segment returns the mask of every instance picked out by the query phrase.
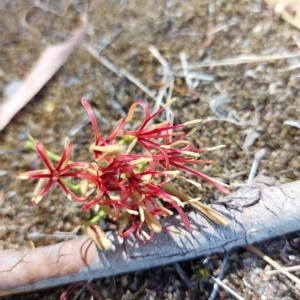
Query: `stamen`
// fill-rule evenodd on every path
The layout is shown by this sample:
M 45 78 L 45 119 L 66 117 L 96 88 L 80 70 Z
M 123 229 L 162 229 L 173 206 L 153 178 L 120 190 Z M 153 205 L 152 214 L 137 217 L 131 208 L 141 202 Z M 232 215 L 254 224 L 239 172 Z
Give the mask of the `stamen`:
M 42 196 L 39 196 L 35 198 L 32 198 L 32 202 L 36 203 L 37 204 L 42 200 Z
M 179 231 L 167 228 L 167 231 L 171 233 L 183 236 L 185 236 L 185 234 Z
M 180 141 L 176 141 L 170 144 L 170 146 L 175 147 L 173 146 L 179 147 L 177 146 L 182 146 L 190 144 L 190 142 L 186 140 L 178 140 Z
M 207 151 L 212 151 L 226 147 L 226 145 L 218 145 L 220 146 L 210 147 L 212 148 L 207 148 Z
M 197 124 L 202 122 L 202 119 L 193 119 L 195 120 L 188 121 L 182 124 L 185 126 L 187 126 Z
M 171 146 L 169 145 L 160 145 L 160 148 L 167 149 L 171 149 Z
M 178 198 L 174 196 L 171 196 L 171 197 L 179 206 L 184 207 L 184 203 Z
M 126 209 L 126 211 L 130 214 L 137 215 L 140 214 L 136 211 L 130 209 Z
M 198 129 L 199 128 L 195 127 L 189 131 L 186 135 L 186 137 L 188 137 L 192 135 L 192 134 L 198 130 Z
M 132 150 L 136 144 L 138 140 L 137 138 L 134 138 L 128 147 L 127 152 L 126 150 L 126 154 L 129 154 Z
M 183 176 L 179 177 L 190 183 L 199 188 L 203 186 L 201 184 L 197 182 L 186 178 L 186 177 Z
M 93 144 L 90 147 L 91 150 L 102 152 L 104 156 L 113 156 L 122 153 L 123 150 L 123 146 L 117 145 L 112 145 L 100 146 Z
M 29 176 L 24 174 L 24 175 L 21 174 L 16 177 L 21 180 L 25 180 L 31 178 Z
M 138 165 L 150 162 L 152 161 L 152 158 L 144 157 L 137 159 L 130 162 L 130 165 Z
M 180 173 L 180 171 L 164 171 L 164 174 L 169 175 L 169 176 L 166 181 L 167 182 L 171 181 L 172 180 L 177 177 Z
M 145 237 L 146 240 L 150 240 L 150 236 L 143 230 L 141 230 L 141 234 Z M 151 229 L 151 228 L 150 227 L 150 229 Z
M 167 108 L 175 102 L 177 101 L 177 98 L 174 98 L 172 99 L 166 103 L 163 107 L 165 110 Z
M 153 232 L 157 233 L 161 232 L 162 228 L 161 224 L 160 223 L 156 218 L 155 216 L 151 214 L 149 210 L 146 208 L 144 208 L 145 218 L 146 222 L 148 226 Z
M 197 153 L 190 151 L 182 151 L 182 153 L 188 155 L 198 158 L 200 157 L 199 153 Z
M 173 212 L 169 210 L 162 206 L 160 206 L 160 209 L 168 215 L 173 215 Z
M 65 137 L 64 148 L 67 149 L 69 145 L 70 144 L 69 139 L 68 137 Z
M 223 182 L 216 179 L 214 179 L 210 177 L 209 178 L 210 180 L 223 186 L 227 188 L 230 188 L 230 186 L 224 183 Z
M 142 206 L 139 206 L 140 219 L 143 224 L 145 220 L 145 217 L 144 210 Z
M 197 197 L 199 198 L 192 198 L 187 201 L 184 202 L 184 205 L 186 205 L 197 202 L 202 199 L 200 198 L 202 197 Z
M 122 234 L 127 225 L 129 221 L 129 219 L 127 215 L 121 220 L 121 222 L 119 226 L 118 233 L 119 235 Z
M 102 230 L 100 226 L 92 225 L 94 226 L 87 226 L 86 229 L 85 229 L 90 238 L 94 241 L 101 250 L 107 250 L 111 248 L 112 246 L 112 245 L 111 241 L 107 238 L 105 234 Z

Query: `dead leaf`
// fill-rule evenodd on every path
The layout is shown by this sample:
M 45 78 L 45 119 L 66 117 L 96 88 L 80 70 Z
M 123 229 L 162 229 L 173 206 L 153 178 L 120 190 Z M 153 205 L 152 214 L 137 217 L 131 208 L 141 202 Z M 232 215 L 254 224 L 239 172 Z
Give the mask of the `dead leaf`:
M 276 15 L 280 16 L 285 21 L 299 29 L 300 29 L 300 2 L 297 0 L 265 0 L 268 6 L 269 6 L 275 11 Z
M 86 28 L 88 23 L 86 13 L 82 18 L 83 25 L 74 33 L 73 37 L 62 43 L 50 46 L 44 50 L 40 57 L 17 91 L 8 99 L 4 102 L 0 108 L 0 130 L 2 130 L 22 107 L 35 96 L 65 62 L 74 48 L 76 46 L 81 42 L 85 34 Z

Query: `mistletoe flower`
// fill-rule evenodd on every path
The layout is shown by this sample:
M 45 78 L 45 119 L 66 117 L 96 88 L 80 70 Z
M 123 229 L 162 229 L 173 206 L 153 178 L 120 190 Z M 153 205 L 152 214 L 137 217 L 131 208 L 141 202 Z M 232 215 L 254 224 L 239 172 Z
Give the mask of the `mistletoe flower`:
M 19 179 L 39 179 L 39 181 L 34 192 L 34 195 L 32 199 L 32 203 L 39 203 L 49 190 L 53 184 L 57 183 L 64 191 L 69 199 L 72 199 L 79 202 L 84 202 L 85 200 L 75 195 L 67 186 L 63 179 L 63 178 L 68 177 L 77 177 L 83 170 L 69 171 L 73 168 L 77 167 L 84 167 L 88 163 L 69 163 L 69 160 L 71 152 L 71 146 L 66 138 L 65 149 L 56 167 L 54 167 L 52 162 L 47 155 L 47 151 L 44 146 L 41 142 L 35 144 L 33 140 L 32 141 L 35 145 L 36 150 L 43 162 L 46 167 L 46 169 L 31 171 L 23 173 L 18 176 Z
M 224 227 L 229 223 L 223 215 L 199 202 L 200 197 L 193 199 L 175 188 L 170 182 L 177 177 L 197 186 L 201 184 L 183 176 L 185 172 L 207 181 L 224 193 L 230 193 L 223 184 L 192 168 L 191 165 L 208 164 L 214 163 L 213 161 L 200 159 L 202 153 L 224 147 L 223 145 L 210 148 L 193 149 L 192 143 L 185 139 L 197 130 L 196 125 L 202 120 L 196 120 L 174 125 L 167 121 L 154 124 L 154 119 L 177 99 L 173 99 L 152 114 L 144 102 L 139 101 L 132 104 L 126 118 L 121 118 L 116 127 L 106 139 L 101 136 L 93 110 L 87 100 L 83 96 L 82 103 L 86 109 L 91 121 L 94 133 L 94 142 L 89 149 L 93 154 L 94 162 L 70 162 L 71 147 L 67 140 L 62 156 L 54 159 L 48 154 L 43 144 L 39 142 L 35 144 L 35 148 L 47 169 L 23 173 L 19 177 L 23 179 L 39 179 L 32 201 L 37 204 L 56 182 L 67 193 L 68 198 L 83 204 L 82 211 L 95 207 L 99 207 L 99 214 L 91 220 L 84 223 L 83 227 L 87 233 L 97 244 L 99 248 L 105 250 L 111 248 L 111 243 L 97 223 L 100 217 L 106 215 L 119 224 L 118 234 L 124 238 L 134 233 L 137 238 L 145 242 L 150 241 L 155 234 L 163 230 L 170 231 L 161 224 L 161 219 L 172 215 L 175 209 L 179 215 L 186 229 L 191 232 L 191 227 L 183 208 L 189 204 L 197 209 L 213 222 Z M 135 111 L 139 105 L 143 110 L 144 118 L 138 128 L 129 127 L 128 123 L 132 121 Z M 78 179 L 80 183 L 75 186 L 68 182 L 68 178 Z M 187 133 L 183 130 L 188 126 L 194 127 Z M 74 194 L 74 190 L 80 190 L 81 197 Z M 58 161 L 55 167 L 51 159 Z

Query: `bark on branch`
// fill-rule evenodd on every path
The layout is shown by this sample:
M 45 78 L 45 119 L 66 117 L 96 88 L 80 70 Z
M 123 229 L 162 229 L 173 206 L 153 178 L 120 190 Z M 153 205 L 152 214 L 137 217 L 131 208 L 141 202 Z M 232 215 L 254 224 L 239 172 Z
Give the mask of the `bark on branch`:
M 187 214 L 193 228 L 192 232 L 185 232 L 185 236 L 176 235 L 165 232 L 156 235 L 150 243 L 144 244 L 137 241 L 132 237 L 128 238 L 124 241 L 116 235 L 112 233 L 110 237 L 115 245 L 112 250 L 105 252 L 98 251 L 94 243 L 86 237 L 76 239 L 53 245 L 30 250 L 7 250 L 0 252 L 0 296 L 50 287 L 78 281 L 83 281 L 95 278 L 100 278 L 176 262 L 210 254 L 214 252 L 222 252 L 234 247 L 257 242 L 296 231 L 300 229 L 300 181 L 290 183 L 279 186 L 268 186 L 260 184 L 258 179 L 254 185 L 242 188 L 223 199 L 226 205 L 213 205 L 213 207 L 229 218 L 231 224 L 227 227 L 215 226 L 195 211 Z M 179 217 L 179 216 L 164 220 L 164 226 L 183 230 Z

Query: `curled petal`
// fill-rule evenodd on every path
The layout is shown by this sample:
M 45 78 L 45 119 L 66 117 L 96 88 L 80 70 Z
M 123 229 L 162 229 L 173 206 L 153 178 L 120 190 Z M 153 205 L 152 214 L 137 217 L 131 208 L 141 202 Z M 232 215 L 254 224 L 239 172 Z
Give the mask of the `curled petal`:
M 87 101 L 85 97 L 82 97 L 82 103 L 83 105 L 86 109 L 92 123 L 93 128 L 95 137 L 95 144 L 97 144 L 101 139 L 101 137 L 98 125 L 94 114 L 90 105 Z
M 110 240 L 108 239 L 103 231 L 100 226 L 92 225 L 88 225 L 90 226 L 86 226 L 85 230 L 88 235 L 96 244 L 100 250 L 109 250 L 112 246 L 112 244 Z
M 129 235 L 137 230 L 139 226 L 138 225 L 137 221 L 135 220 L 133 220 L 133 222 L 131 226 L 127 231 L 123 232 L 120 229 L 118 232 L 120 237 L 124 238 L 129 236 Z M 122 225 L 122 227 L 123 231 L 125 229 L 126 225 L 125 224 L 124 229 Z
M 162 228 L 161 224 L 160 223 L 155 216 L 151 214 L 151 213 L 148 209 L 144 209 L 144 211 L 145 219 L 146 223 L 150 229 L 152 231 L 156 233 L 157 233 L 161 232 Z
M 44 146 L 41 142 L 39 142 L 35 144 L 36 148 L 36 149 L 39 155 L 50 172 L 52 172 L 54 171 L 54 167 L 51 161 L 48 157 L 47 155 L 47 151 Z

